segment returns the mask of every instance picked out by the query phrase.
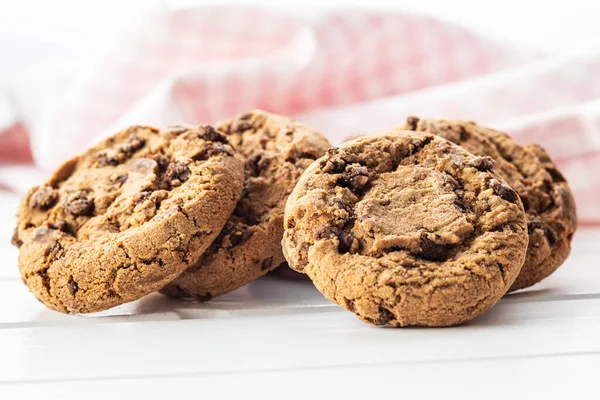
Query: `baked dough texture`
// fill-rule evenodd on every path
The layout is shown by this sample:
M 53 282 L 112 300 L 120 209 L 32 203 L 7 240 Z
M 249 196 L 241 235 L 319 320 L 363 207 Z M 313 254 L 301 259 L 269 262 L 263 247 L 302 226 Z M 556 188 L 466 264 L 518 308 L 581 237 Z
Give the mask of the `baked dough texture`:
M 453 143 L 431 134 L 397 130 L 386 134 L 356 139 L 332 149 L 307 169 L 287 201 L 285 213 L 283 248 L 290 267 L 309 276 L 317 288 L 328 298 L 370 324 L 396 326 L 450 326 L 468 321 L 490 309 L 506 292 L 517 277 L 525 259 L 528 240 L 525 214 L 519 196 L 495 171 L 493 159 L 474 156 Z

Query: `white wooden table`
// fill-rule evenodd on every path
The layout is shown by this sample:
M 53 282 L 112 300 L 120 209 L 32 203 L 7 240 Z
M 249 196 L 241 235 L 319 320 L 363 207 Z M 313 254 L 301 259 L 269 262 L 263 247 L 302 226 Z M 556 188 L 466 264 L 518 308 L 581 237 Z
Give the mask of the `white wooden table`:
M 571 257 L 557 273 L 530 290 L 505 297 L 494 309 L 466 326 L 442 329 L 393 329 L 370 327 L 322 297 L 309 282 L 283 281 L 273 277 L 265 277 L 236 292 L 205 304 L 171 300 L 158 294 L 91 316 L 67 316 L 46 309 L 32 297 L 20 280 L 17 267 L 17 251 L 9 245 L 16 198 L 0 194 L 0 399 L 39 398 L 73 398 L 91 399 L 188 397 L 193 398 L 333 398 L 372 398 L 377 395 L 448 398 L 600 398 L 596 379 L 600 366 L 600 229 L 582 228 L 576 235 Z

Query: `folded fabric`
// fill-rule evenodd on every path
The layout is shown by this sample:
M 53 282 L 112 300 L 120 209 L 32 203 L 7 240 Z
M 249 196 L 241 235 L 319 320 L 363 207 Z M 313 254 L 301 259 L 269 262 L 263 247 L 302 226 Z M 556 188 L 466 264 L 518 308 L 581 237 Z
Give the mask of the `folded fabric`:
M 354 11 L 332 11 L 316 14 L 297 14 L 254 8 L 214 7 L 174 11 L 153 16 L 135 28 L 61 93 L 41 121 L 17 121 L 0 129 L 0 164 L 31 162 L 46 174 L 63 160 L 77 153 L 97 137 L 134 123 L 162 126 L 170 124 L 212 122 L 255 108 L 293 116 L 323 132 L 335 143 L 358 133 L 370 133 L 399 126 L 409 114 L 437 118 L 470 119 L 511 133 L 522 143 L 539 142 L 553 155 L 573 187 L 581 220 L 587 223 L 600 223 L 600 180 L 593 167 L 600 167 L 600 80 L 595 78 L 600 71 L 600 54 L 541 55 L 517 50 L 442 21 L 413 14 Z M 0 172 L 0 183 L 19 191 L 24 187 L 24 179 L 11 176 L 4 167 Z

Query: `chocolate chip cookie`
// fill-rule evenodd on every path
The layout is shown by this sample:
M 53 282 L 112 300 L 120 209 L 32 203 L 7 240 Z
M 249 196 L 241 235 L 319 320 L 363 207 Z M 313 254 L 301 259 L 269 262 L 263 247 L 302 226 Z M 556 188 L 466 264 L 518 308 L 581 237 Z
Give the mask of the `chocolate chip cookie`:
M 37 298 L 49 308 L 67 313 L 86 313 L 98 311 L 137 299 L 161 288 L 174 279 L 202 254 L 218 234 L 237 203 L 243 187 L 243 162 L 234 156 L 234 151 L 224 136 L 211 127 L 177 127 L 164 131 L 142 126 L 133 126 L 109 138 L 61 166 L 46 183 L 30 190 L 23 200 L 18 212 L 18 225 L 12 242 L 20 248 L 19 266 L 23 281 Z
M 472 122 L 422 119 L 409 116 L 405 128 L 411 130 L 429 132 L 445 138 L 461 146 L 475 155 L 491 157 L 495 162 L 497 171 L 519 195 L 523 203 L 527 215 L 529 238 L 529 245 L 526 259 L 520 274 L 510 289 L 512 291 L 531 286 L 550 275 L 563 263 L 570 253 L 571 241 L 577 226 L 577 220 L 575 202 L 567 182 L 545 151 L 538 145 L 519 146 L 506 134 L 480 126 Z
M 492 307 L 506 292 L 517 276 L 524 261 L 528 239 L 525 215 L 519 195 L 494 171 L 494 162 L 488 157 L 474 156 L 453 143 L 433 135 L 398 130 L 392 133 L 355 139 L 331 150 L 307 169 L 287 201 L 285 213 L 284 254 L 292 269 L 306 273 L 325 296 L 371 324 L 397 326 L 449 326 L 469 321 Z
M 239 288 L 283 264 L 285 260 L 282 253 L 281 244 L 283 233 L 283 214 L 286 200 L 302 173 L 314 160 L 323 155 L 331 145 L 322 135 L 287 118 L 260 111 L 254 111 L 217 125 L 218 129 L 225 134 L 237 153 L 245 159 L 245 178 L 243 195 L 219 236 L 197 262 L 163 290 L 163 293 L 176 297 L 192 297 L 204 301 Z

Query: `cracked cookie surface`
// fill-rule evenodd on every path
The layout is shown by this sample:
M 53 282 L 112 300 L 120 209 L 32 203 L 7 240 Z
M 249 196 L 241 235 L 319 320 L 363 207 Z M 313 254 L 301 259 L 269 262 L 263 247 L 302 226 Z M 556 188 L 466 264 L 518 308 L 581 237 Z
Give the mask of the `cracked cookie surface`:
M 563 264 L 570 252 L 572 238 L 577 226 L 576 208 L 574 199 L 567 182 L 543 148 L 537 145 L 520 146 L 506 134 L 465 121 L 419 119 L 415 117 L 409 117 L 404 129 L 433 133 L 460 145 L 468 151 L 479 156 L 490 156 L 495 162 L 497 171 L 521 197 L 527 215 L 529 239 L 528 252 L 521 272 L 509 291 L 513 291 L 531 286 L 550 275 Z
M 283 233 L 283 215 L 286 200 L 304 170 L 316 159 L 322 156 L 330 146 L 329 142 L 320 134 L 288 118 L 260 111 L 254 111 L 217 125 L 218 130 L 224 133 L 231 144 L 245 161 L 245 178 L 243 195 L 221 233 L 199 260 L 161 292 L 176 297 L 192 297 L 204 301 L 239 288 L 283 264 L 285 260 L 282 253 L 281 244 Z
M 45 184 L 30 189 L 20 205 L 13 244 L 20 248 L 19 267 L 23 281 L 37 298 L 49 308 L 68 313 L 88 313 L 102 310 L 137 299 L 161 288 L 174 279 L 202 254 L 217 235 L 233 210 L 242 190 L 243 180 L 243 162 L 234 156 L 234 151 L 224 136 L 209 126 L 193 127 L 176 127 L 163 131 L 148 127 L 134 126 L 116 134 L 62 165 Z
M 522 204 L 518 196 L 494 170 L 492 159 L 474 156 L 448 141 L 433 135 L 404 131 L 395 131 L 387 134 L 356 139 L 331 150 L 307 169 L 287 201 L 285 213 L 283 246 L 286 259 L 292 268 L 309 276 L 315 285 L 326 297 L 355 314 L 362 320 L 377 325 L 404 326 L 450 326 L 468 321 L 489 309 L 504 295 L 519 273 L 527 248 L 527 228 Z

